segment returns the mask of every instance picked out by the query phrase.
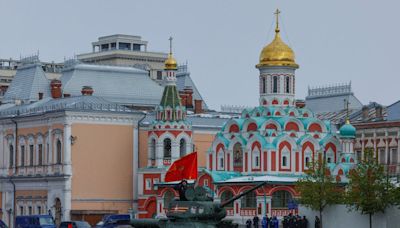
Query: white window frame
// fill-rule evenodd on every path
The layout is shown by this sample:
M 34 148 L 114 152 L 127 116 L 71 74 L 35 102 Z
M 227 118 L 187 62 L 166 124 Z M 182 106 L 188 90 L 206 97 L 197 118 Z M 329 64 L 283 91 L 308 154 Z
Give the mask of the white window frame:
M 253 169 L 259 169 L 261 166 L 261 160 L 260 162 L 261 155 L 260 151 L 256 146 L 252 152 L 252 165 Z M 256 164 L 257 159 L 258 157 L 258 164 Z
M 223 150 L 221 148 L 217 153 L 217 169 L 220 170 L 224 170 L 225 156 L 224 156 L 225 154 Z M 222 158 L 222 162 L 221 160 Z
M 290 168 L 290 153 L 289 149 L 286 146 L 282 149 L 281 154 L 281 167 L 284 168 Z M 283 164 L 284 157 L 286 157 L 286 165 Z
M 146 178 L 145 181 L 145 190 L 152 190 L 152 179 L 150 178 Z

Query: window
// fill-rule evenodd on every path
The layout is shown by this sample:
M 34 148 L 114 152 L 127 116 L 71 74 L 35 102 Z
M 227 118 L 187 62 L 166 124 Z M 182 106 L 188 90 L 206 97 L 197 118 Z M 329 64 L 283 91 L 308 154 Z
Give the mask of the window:
M 185 139 L 181 139 L 180 142 L 180 157 L 181 157 L 185 156 L 186 152 L 186 143 Z
M 305 166 L 308 167 L 310 163 L 310 158 L 309 157 L 305 157 Z
M 243 162 L 243 153 L 242 148 L 240 143 L 236 143 L 233 148 L 233 150 L 234 162 L 233 160 L 234 171 L 240 171 L 242 170 Z
M 274 76 L 273 79 L 273 93 L 277 93 L 278 91 L 278 80 L 277 76 Z
M 156 140 L 154 139 L 151 140 L 150 151 L 150 158 L 151 160 L 155 160 L 156 156 Z
M 327 163 L 331 163 L 332 161 L 331 162 L 331 157 L 328 157 L 327 159 Z
M 391 151 L 391 164 L 397 164 L 398 162 L 398 155 L 397 148 L 392 148 Z
M 29 206 L 28 209 L 28 214 L 31 215 L 32 215 L 32 206 Z
M 154 178 L 153 181 L 153 188 L 154 190 L 158 190 L 158 188 L 157 184 L 159 183 L 159 179 L 158 178 Z
M 124 43 L 120 42 L 119 45 L 119 49 L 122 50 L 130 50 L 131 48 L 131 44 L 129 43 Z
M 329 148 L 326 153 L 326 162 L 329 163 L 335 162 L 334 157 L 334 153 L 332 149 L 330 148 Z
M 204 179 L 204 181 L 203 185 L 207 187 L 209 186 L 209 180 L 208 179 Z
M 265 91 L 266 89 L 265 90 L 266 86 L 265 83 L 265 79 L 263 76 L 262 81 L 262 93 L 263 93 L 267 92 Z
M 164 159 L 171 159 L 171 139 L 167 138 L 165 139 L 164 140 L 163 144 L 164 150 Z
M 157 71 L 157 80 L 162 80 L 163 76 L 162 78 L 162 71 Z
M 287 158 L 288 157 L 284 156 L 282 158 L 282 166 L 285 167 L 287 166 Z
M 379 149 L 379 161 L 381 164 L 385 164 L 386 163 L 385 158 L 385 149 Z
M 224 151 L 221 149 L 220 149 L 217 154 L 218 166 L 217 164 L 218 170 L 224 170 Z
M 252 164 L 253 168 L 260 168 L 260 152 L 258 148 L 255 148 L 253 152 L 252 153 Z
M 145 181 L 145 190 L 152 190 L 152 182 L 150 178 L 146 178 Z
M 49 155 L 50 157 L 50 150 L 49 143 L 47 143 L 46 146 L 46 152 L 47 156 L 46 154 L 47 159 L 47 163 L 49 164 L 53 163 L 48 159 L 50 159 Z
M 255 208 L 256 206 L 256 195 L 255 191 L 252 191 L 252 192 L 244 196 L 241 200 L 241 207 L 244 208 Z
M 24 207 L 22 206 L 20 206 L 20 215 L 24 215 Z
M 288 208 L 288 204 L 291 200 L 292 202 L 292 196 L 288 191 L 280 190 L 282 191 L 277 191 L 273 193 L 272 198 L 272 208 L 283 208 L 287 209 Z
M 42 214 L 42 211 L 41 206 L 37 206 L 37 214 L 40 214 L 38 215 Z
M 29 158 L 30 160 L 29 165 L 32 166 L 33 166 L 34 156 L 34 145 L 29 145 Z
M 356 151 L 356 157 L 358 162 L 362 161 L 362 152 L 360 151 Z
M 38 146 L 38 164 L 39 166 L 43 165 L 43 146 L 44 145 L 40 144 Z
M 58 138 L 57 141 L 56 145 L 57 159 L 57 164 L 61 164 L 62 159 L 61 155 L 62 157 L 62 147 L 61 142 Z
M 290 93 L 290 78 L 288 77 L 286 77 L 286 93 Z
M 14 149 L 12 144 L 10 144 L 9 147 L 9 156 L 10 154 L 9 159 L 9 166 L 11 169 L 14 165 Z
M 224 191 L 221 195 L 221 202 L 223 203 L 231 199 L 232 197 L 233 199 L 233 193 L 230 191 Z M 233 204 L 234 205 L 232 201 L 231 203 L 226 206 L 226 207 L 231 208 L 233 208 Z
M 21 166 L 25 166 L 25 146 L 23 145 L 21 145 L 20 150 L 21 148 L 21 153 L 20 151 L 21 157 Z

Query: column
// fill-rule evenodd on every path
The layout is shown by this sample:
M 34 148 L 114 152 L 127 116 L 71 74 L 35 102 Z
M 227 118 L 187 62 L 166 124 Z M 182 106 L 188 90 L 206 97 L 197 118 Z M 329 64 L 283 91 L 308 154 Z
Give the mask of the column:
M 6 175 L 7 171 L 7 163 L 9 159 L 9 149 L 7 148 L 6 147 L 4 143 L 4 131 L 2 130 L 0 130 L 0 148 L 2 148 L 1 151 L 1 155 L 3 162 L 3 164 L 1 166 L 1 173 L 2 175 Z M 8 160 L 7 158 L 8 156 Z
M 157 142 L 156 145 L 156 165 L 158 168 L 162 168 L 163 166 L 163 142 Z
M 139 135 L 138 126 L 136 125 L 137 126 L 133 126 L 133 165 L 133 184 L 132 188 L 133 192 L 133 212 L 136 213 L 138 212 L 138 171 L 139 151 Z
M 71 202 L 72 198 L 71 189 L 71 179 L 69 176 L 68 180 L 65 181 L 65 185 L 63 190 L 62 205 L 61 203 L 62 211 L 62 221 L 68 221 L 70 220 Z
M 260 219 L 261 220 L 266 214 L 266 207 L 265 203 L 266 199 L 265 200 L 266 196 L 264 199 L 264 196 L 257 196 L 256 203 L 257 201 L 256 214 Z M 261 211 L 258 210 L 258 209 L 261 205 Z M 260 212 L 262 213 L 259 213 Z
M 71 158 L 71 139 L 70 141 L 71 133 L 71 124 L 67 123 L 68 124 L 64 124 L 64 137 L 63 142 L 64 147 L 63 156 L 63 170 L 64 174 L 71 175 L 72 175 Z
M 50 165 L 54 164 L 53 163 L 53 159 L 52 152 L 53 154 L 52 146 L 53 148 L 52 132 L 52 128 L 53 127 L 49 126 L 48 131 L 48 139 L 47 144 L 48 144 L 48 148 L 47 149 L 46 147 L 47 159 L 48 171 L 47 169 L 48 174 L 51 174 L 52 171 Z M 47 147 L 47 145 L 45 146 Z

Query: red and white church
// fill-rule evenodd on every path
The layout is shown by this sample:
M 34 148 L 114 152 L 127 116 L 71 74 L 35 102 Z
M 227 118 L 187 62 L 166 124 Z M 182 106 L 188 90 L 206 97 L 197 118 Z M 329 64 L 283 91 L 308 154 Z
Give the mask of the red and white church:
M 297 209 L 289 209 L 290 202 L 299 196 L 294 187 L 296 181 L 303 176 L 308 163 L 316 159 L 326 159 L 331 174 L 339 181 L 347 181 L 346 175 L 355 164 L 355 156 L 353 150 L 355 135 L 355 128 L 348 122 L 340 128 L 340 133 L 334 132 L 329 122 L 318 120 L 310 110 L 296 106 L 295 95 L 295 71 L 300 67 L 296 64 L 293 50 L 281 40 L 279 25 L 277 20 L 274 40 L 262 49 L 260 60 L 256 66 L 260 72 L 259 78 L 260 106 L 243 111 L 240 118 L 230 119 L 216 135 L 207 155 L 207 168 L 200 171 L 196 184 L 209 187 L 214 193 L 214 200 L 222 202 L 262 182 L 268 182 L 263 187 L 234 202 L 227 208 L 228 218 L 235 220 L 251 218 L 257 215 L 261 217 L 265 215 L 278 217 L 292 213 L 298 213 Z M 139 179 L 143 180 L 144 176 L 156 176 L 158 189 L 146 190 L 146 184 L 139 190 L 141 199 L 139 203 L 140 217 L 144 218 L 165 214 L 166 204 L 178 196 L 172 185 L 162 181 L 169 164 L 165 163 L 165 153 L 169 154 L 170 161 L 172 162 L 190 151 L 192 133 L 190 124 L 185 121 L 185 111 L 179 102 L 170 102 L 175 99 L 175 94 L 172 98 L 163 98 L 160 106 L 157 111 L 157 120 L 153 123 L 154 133 L 150 133 L 149 144 L 149 157 L 154 159 L 152 166 L 141 170 L 139 174 Z M 168 79 L 171 87 L 165 89 L 164 96 L 172 94 L 174 83 L 173 77 Z M 165 138 L 166 134 L 162 134 L 162 139 L 157 139 L 159 130 L 171 132 L 176 135 Z M 177 69 L 166 64 L 166 70 L 173 72 Z M 166 151 L 165 145 L 169 146 Z

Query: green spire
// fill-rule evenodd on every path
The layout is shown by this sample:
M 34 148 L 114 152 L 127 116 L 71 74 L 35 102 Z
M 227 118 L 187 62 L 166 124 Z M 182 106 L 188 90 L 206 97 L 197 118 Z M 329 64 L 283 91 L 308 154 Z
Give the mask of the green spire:
M 164 108 L 169 106 L 170 107 L 173 109 L 174 109 L 178 106 L 182 106 L 181 105 L 179 94 L 175 85 L 166 85 L 164 89 L 163 95 L 160 104 L 160 106 L 164 107 Z

